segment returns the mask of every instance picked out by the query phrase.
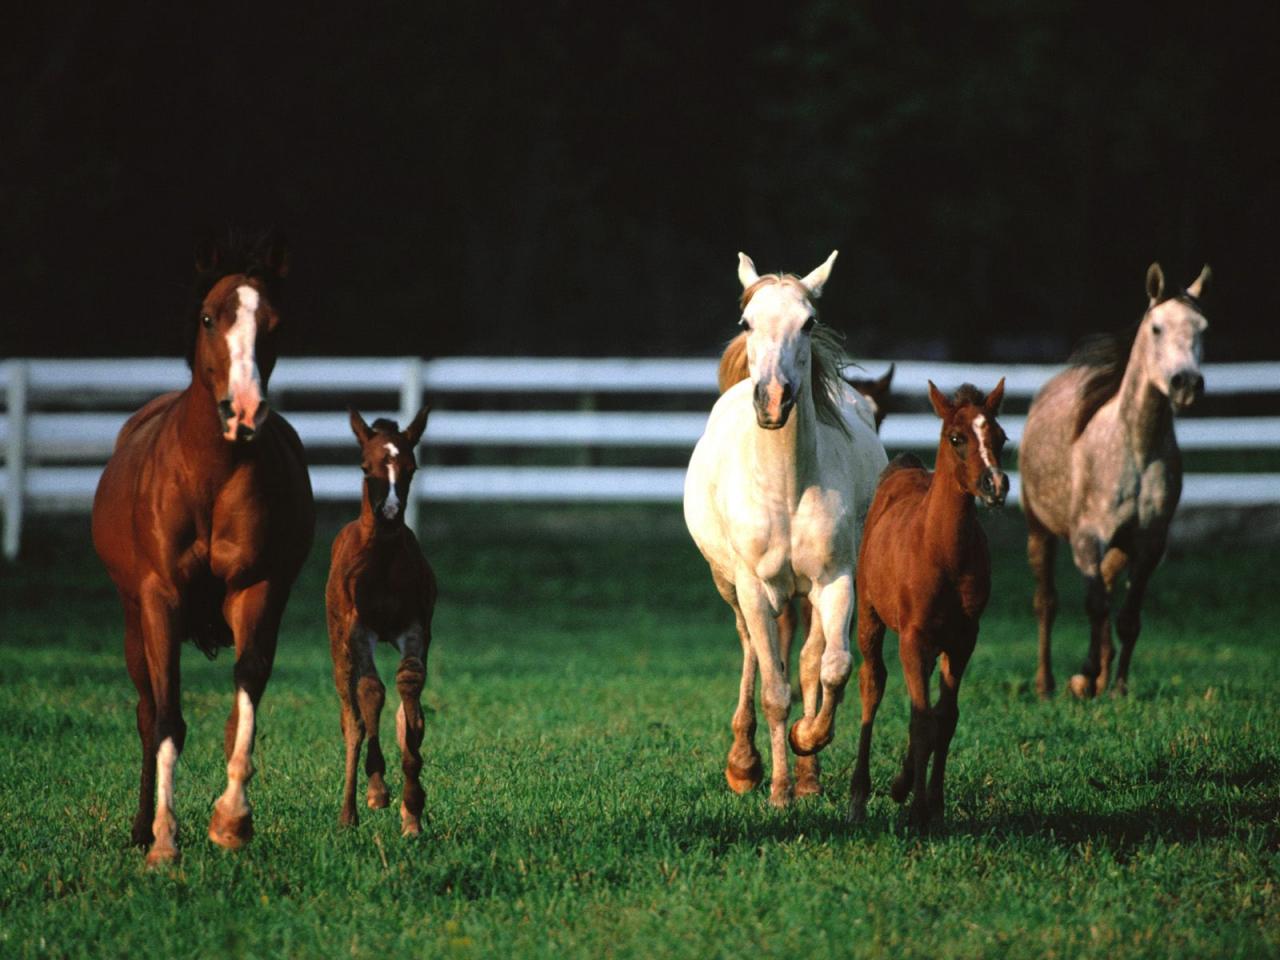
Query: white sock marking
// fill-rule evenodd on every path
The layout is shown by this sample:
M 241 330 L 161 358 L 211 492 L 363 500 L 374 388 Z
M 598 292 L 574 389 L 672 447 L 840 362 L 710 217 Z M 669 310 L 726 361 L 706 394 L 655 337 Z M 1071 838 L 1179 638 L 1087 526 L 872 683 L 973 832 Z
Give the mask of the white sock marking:
M 247 806 L 244 801 L 244 785 L 252 774 L 252 763 L 250 754 L 255 722 L 254 709 L 251 699 L 245 690 L 241 689 L 237 693 L 238 708 L 236 732 L 232 755 L 227 764 L 228 787 L 219 801 L 221 807 L 231 813 L 239 812 L 241 808 Z
M 178 754 L 172 738 L 165 738 L 157 752 L 157 816 L 161 812 L 171 812 L 173 805 L 173 791 L 175 770 Z

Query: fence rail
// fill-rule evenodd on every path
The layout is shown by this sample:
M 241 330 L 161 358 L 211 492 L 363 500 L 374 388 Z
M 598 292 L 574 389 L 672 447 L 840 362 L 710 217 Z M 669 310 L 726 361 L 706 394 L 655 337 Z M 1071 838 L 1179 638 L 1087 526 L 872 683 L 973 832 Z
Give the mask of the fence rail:
M 432 417 L 427 434 L 431 445 L 476 448 L 585 448 L 690 449 L 702 432 L 707 414 L 639 409 L 653 396 L 705 396 L 708 408 L 716 390 L 716 361 L 703 359 L 448 358 L 428 361 L 406 358 L 284 358 L 270 380 L 272 394 L 333 398 L 333 410 L 287 414 L 310 451 L 341 449 L 352 443 L 343 409 L 349 394 L 382 395 L 398 407 L 388 414 L 408 420 L 425 395 L 436 398 L 451 394 L 543 396 L 542 405 L 563 397 L 565 409 L 529 411 L 440 409 Z M 9 559 L 17 555 L 24 508 L 85 511 L 119 428 L 140 399 L 187 385 L 190 375 L 182 361 L 165 359 L 91 359 L 83 360 L 13 360 L 0 365 L 0 389 L 7 403 L 0 421 L 0 450 L 5 455 L 0 487 L 5 516 L 4 551 Z M 433 466 L 421 474 L 407 517 L 413 523 L 419 500 L 596 501 L 679 501 L 684 469 L 667 467 L 545 467 L 511 466 Z M 950 386 L 965 380 L 984 383 L 1006 377 L 1006 397 L 1030 399 L 1057 366 L 897 362 L 895 396 L 923 396 L 927 380 Z M 1179 444 L 1186 450 L 1280 450 L 1280 414 L 1244 417 L 1185 418 L 1178 423 Z M 1280 503 L 1280 473 L 1205 474 L 1186 477 L 1184 504 L 1245 506 Z M 1280 394 L 1280 363 L 1208 364 L 1204 370 L 1208 390 L 1216 395 Z M 881 436 L 889 450 L 931 448 L 937 441 L 937 421 L 932 415 L 901 413 L 886 419 Z M 354 500 L 360 491 L 351 467 L 314 465 L 310 469 L 316 497 L 324 502 Z M 637 410 L 623 412 L 582 409 L 581 398 L 599 395 L 635 396 Z M 1012 415 L 1001 419 L 1015 444 L 1026 417 Z M 865 361 L 866 369 L 878 373 L 888 362 Z

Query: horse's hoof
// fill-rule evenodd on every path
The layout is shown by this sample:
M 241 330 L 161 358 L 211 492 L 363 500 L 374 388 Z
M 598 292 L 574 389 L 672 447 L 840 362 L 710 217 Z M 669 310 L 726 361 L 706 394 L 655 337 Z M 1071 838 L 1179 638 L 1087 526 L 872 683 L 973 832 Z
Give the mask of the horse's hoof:
M 344 827 L 354 827 L 358 825 L 358 814 L 353 805 L 351 808 L 344 807 L 340 813 L 339 820 L 339 824 Z
M 151 846 L 155 838 L 149 822 L 143 825 L 136 824 L 132 827 L 131 834 L 131 842 L 132 846 L 147 848 Z
M 145 862 L 148 869 L 155 869 L 176 863 L 178 859 L 178 851 L 172 844 L 154 845 L 148 853 Z
M 801 756 L 797 761 L 795 773 L 795 797 L 818 795 L 822 792 L 820 780 L 820 768 L 817 756 L 805 757 Z
M 912 782 L 910 778 L 900 775 L 891 782 L 890 794 L 893 800 L 899 804 L 904 802 L 910 795 L 912 791 Z
M 913 830 L 923 834 L 930 832 L 931 822 L 931 813 L 928 804 L 916 802 L 910 807 L 908 817 L 908 826 Z
M 813 723 L 808 717 L 800 717 L 791 727 L 788 738 L 792 751 L 798 756 L 810 756 L 818 752 L 828 745 L 833 736 L 830 727 L 824 737 L 816 738 L 813 734 Z
M 371 809 L 382 809 L 389 806 L 389 795 L 385 785 L 380 783 L 376 784 L 371 783 L 368 789 L 367 796 L 367 806 Z
M 1052 699 L 1055 691 L 1055 683 L 1052 677 L 1045 680 L 1037 680 L 1036 687 L 1038 698 L 1043 701 L 1047 701 Z
M 1093 686 L 1087 677 L 1082 674 L 1075 674 L 1069 679 L 1068 687 L 1072 695 L 1079 699 L 1089 699 L 1093 697 L 1094 693 Z
M 402 805 L 401 810 L 402 826 L 401 835 L 404 837 L 410 837 L 419 836 L 421 832 L 420 818 L 416 815 L 411 813 Z
M 754 790 L 761 782 L 763 778 L 762 760 L 756 755 L 748 766 L 744 767 L 734 763 L 732 759 L 728 762 L 725 772 L 726 779 L 731 790 L 740 795 Z
M 860 824 L 865 822 L 867 818 L 867 808 L 868 798 L 864 796 L 853 796 L 850 801 L 847 817 L 847 821 L 851 824 Z
M 237 850 L 249 843 L 253 835 L 252 813 L 247 809 L 243 814 L 231 815 L 225 814 L 215 806 L 209 829 L 209 837 L 212 842 L 228 850 Z
M 784 784 L 780 785 L 775 785 L 771 790 L 769 804 L 778 809 L 783 809 L 790 805 L 792 798 L 792 790 L 790 784 Z

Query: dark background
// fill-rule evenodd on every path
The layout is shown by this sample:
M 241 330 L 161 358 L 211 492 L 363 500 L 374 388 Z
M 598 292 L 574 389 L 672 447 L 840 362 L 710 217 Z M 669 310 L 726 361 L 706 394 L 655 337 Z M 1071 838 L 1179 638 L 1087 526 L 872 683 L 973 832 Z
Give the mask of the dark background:
M 1123 327 L 1141 314 L 1146 264 L 1160 258 L 1172 280 L 1187 284 L 1205 260 L 1215 266 L 1208 359 L 1280 357 L 1276 232 L 1279 226 L 1280 5 L 1088 5 L 1032 0 L 950 3 L 809 2 L 756 7 L 657 0 L 636 6 L 561 2 L 374 5 L 339 16 L 292 10 L 120 2 L 69 10 L 31 4 L 3 38 L 0 174 L 4 355 L 180 354 L 192 245 L 199 231 L 234 224 L 283 228 L 293 242 L 288 351 L 298 354 L 710 354 L 734 331 L 736 250 L 751 252 L 761 270 L 807 271 L 840 248 L 823 318 L 847 332 L 855 355 L 1057 360 L 1082 332 Z

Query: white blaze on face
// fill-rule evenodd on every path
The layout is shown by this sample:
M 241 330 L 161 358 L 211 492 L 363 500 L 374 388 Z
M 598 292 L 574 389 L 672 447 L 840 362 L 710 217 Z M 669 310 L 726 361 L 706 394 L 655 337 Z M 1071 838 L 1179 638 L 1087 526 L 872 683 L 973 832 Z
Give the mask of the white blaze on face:
M 389 491 L 382 510 L 385 519 L 395 519 L 399 512 L 400 502 L 396 488 L 397 472 L 394 459 L 399 453 L 398 449 L 393 443 L 386 443 L 386 448 L 391 458 L 388 468 Z
M 980 414 L 972 421 L 973 430 L 978 442 L 980 456 L 984 464 L 991 469 L 996 469 L 988 444 L 989 430 L 985 416 Z
M 260 300 L 258 290 L 248 285 L 241 285 L 237 290 L 239 301 L 235 321 L 226 334 L 229 356 L 228 394 L 232 405 L 232 415 L 227 426 L 226 438 L 235 440 L 237 427 L 241 424 L 253 430 L 257 427 L 256 417 L 261 401 L 261 384 L 255 357 L 255 346 L 257 334 L 256 316 Z

